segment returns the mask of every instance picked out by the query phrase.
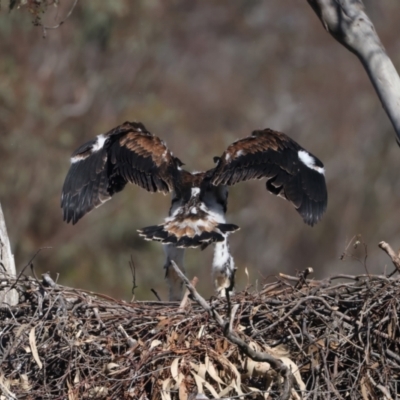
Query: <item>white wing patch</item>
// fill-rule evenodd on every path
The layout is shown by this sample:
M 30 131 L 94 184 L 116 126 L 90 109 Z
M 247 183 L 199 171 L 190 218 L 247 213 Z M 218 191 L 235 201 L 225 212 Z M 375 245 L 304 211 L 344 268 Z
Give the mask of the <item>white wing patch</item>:
M 104 145 L 104 144 L 108 138 L 106 135 L 101 134 L 97 136 L 97 140 L 96 141 L 89 150 L 90 151 L 86 151 L 82 154 L 79 154 L 75 156 L 70 159 L 71 164 L 73 164 L 85 159 L 92 155 L 94 153 L 102 149 Z
M 315 163 L 315 159 L 307 152 L 303 150 L 299 150 L 298 152 L 298 156 L 301 162 L 309 168 L 314 170 L 318 172 L 323 175 L 325 174 L 325 169 L 322 167 L 317 166 Z
M 70 159 L 71 164 L 73 164 L 85 159 L 90 156 L 90 153 L 86 154 L 79 154 L 75 156 Z
M 108 138 L 108 137 L 102 134 L 97 136 L 97 140 L 95 144 L 94 144 L 92 148 L 92 152 L 96 152 L 103 148 L 105 142 Z

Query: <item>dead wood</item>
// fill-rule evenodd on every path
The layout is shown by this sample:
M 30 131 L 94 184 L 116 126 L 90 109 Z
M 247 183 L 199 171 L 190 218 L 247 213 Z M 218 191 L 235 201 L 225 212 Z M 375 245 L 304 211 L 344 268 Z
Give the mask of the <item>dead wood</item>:
M 125 302 L 58 285 L 47 274 L 40 280 L 21 275 L 18 280 L 2 276 L 0 284 L 5 288 L 15 287 L 19 295 L 19 305 L 0 310 L 0 399 L 157 399 L 166 400 L 202 398 L 289 399 L 396 399 L 400 386 L 400 343 L 399 318 L 400 280 L 395 276 L 362 275 L 358 276 L 342 275 L 319 281 L 307 278 L 308 271 L 296 277 L 286 276 L 266 285 L 258 293 L 241 292 L 229 299 L 212 299 L 206 302 L 187 281 L 192 298 L 184 304 L 156 302 Z
M 7 231 L 3 211 L 0 203 L 0 277 L 16 278 L 16 271 L 15 264 Z M 18 294 L 16 290 L 12 289 L 5 289 L 0 287 L 0 308 L 4 306 L 15 306 L 18 302 Z
M 396 254 L 389 244 L 383 241 L 379 243 L 379 247 L 386 252 L 391 259 L 396 269 L 388 276 L 391 276 L 396 272 L 400 272 L 400 258 L 398 254 Z

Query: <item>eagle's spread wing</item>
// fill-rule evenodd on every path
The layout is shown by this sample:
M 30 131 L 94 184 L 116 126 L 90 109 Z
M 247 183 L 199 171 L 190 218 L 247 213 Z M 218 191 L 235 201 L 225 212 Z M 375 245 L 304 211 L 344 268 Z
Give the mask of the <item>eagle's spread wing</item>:
M 71 156 L 71 165 L 65 180 L 62 192 L 61 201 L 65 221 L 75 223 L 87 213 L 107 201 L 116 193 L 122 190 L 128 182 L 134 183 L 151 192 L 161 192 L 165 193 L 174 190 L 178 168 L 183 164 L 168 149 L 163 141 L 146 130 L 142 123 L 127 122 L 101 135 L 79 147 Z
M 252 135 L 232 143 L 217 161 L 217 166 L 213 172 L 211 180 L 213 185 L 233 185 L 239 182 L 254 179 L 267 178 L 266 186 L 268 191 L 284 198 L 291 202 L 303 218 L 304 222 L 312 226 L 320 220 L 327 207 L 327 192 L 324 174 L 324 168 L 322 162 L 303 148 L 297 143 L 286 135 L 269 129 L 253 131 Z

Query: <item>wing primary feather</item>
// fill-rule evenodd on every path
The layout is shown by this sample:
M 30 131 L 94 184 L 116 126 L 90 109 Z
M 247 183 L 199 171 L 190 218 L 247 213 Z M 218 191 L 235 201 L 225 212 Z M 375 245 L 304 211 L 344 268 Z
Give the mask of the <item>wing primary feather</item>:
M 96 138 L 85 143 L 72 153 L 71 164 L 62 189 L 61 203 L 64 221 L 75 223 L 94 208 L 99 206 L 116 193 L 122 190 L 129 181 L 151 192 L 168 192 L 174 190 L 179 182 L 179 167 L 184 164 L 170 152 L 163 141 L 148 131 L 143 124 L 135 122 L 125 122 L 125 123 Z
M 327 207 L 327 192 L 323 165 L 321 161 L 303 148 L 299 144 L 283 133 L 268 129 L 253 132 L 250 136 L 236 141 L 229 146 L 219 159 L 211 175 L 211 183 L 216 186 L 223 185 L 229 186 L 252 179 L 266 178 L 266 186 L 268 191 L 290 201 L 306 223 L 312 226 L 320 220 Z

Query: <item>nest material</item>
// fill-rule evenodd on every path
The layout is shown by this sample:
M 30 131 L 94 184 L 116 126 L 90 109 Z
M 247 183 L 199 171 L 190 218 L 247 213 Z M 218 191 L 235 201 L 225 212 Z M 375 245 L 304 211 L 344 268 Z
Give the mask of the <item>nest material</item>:
M 165 400 L 201 398 L 224 398 L 271 399 L 279 398 L 282 388 L 282 377 L 268 364 L 253 361 L 227 340 L 221 327 L 195 302 L 189 301 L 185 308 L 173 303 L 151 302 L 123 302 L 54 284 L 46 275 L 42 282 L 22 275 L 17 282 L 3 278 L 2 286 L 9 289 L 13 284 L 20 294 L 20 303 L 14 308 L 2 308 L 0 318 L 0 399 L 158 399 Z M 231 298 L 232 305 L 239 305 L 232 327 L 236 334 L 254 349 L 272 355 L 283 362 L 293 372 L 290 399 L 394 399 L 400 391 L 399 318 L 400 280 L 383 276 L 340 276 L 321 281 L 308 280 L 302 277 L 286 277 L 267 285 L 258 293 L 240 293 Z M 227 301 L 213 299 L 211 307 L 224 316 L 227 312 Z

